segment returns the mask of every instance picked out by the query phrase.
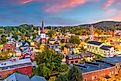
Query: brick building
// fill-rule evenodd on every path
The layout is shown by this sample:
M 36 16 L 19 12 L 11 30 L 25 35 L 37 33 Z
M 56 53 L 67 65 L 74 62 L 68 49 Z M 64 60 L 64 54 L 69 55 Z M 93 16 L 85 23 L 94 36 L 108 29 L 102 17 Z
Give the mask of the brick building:
M 18 60 L 14 58 L 7 61 L 1 62 L 0 63 L 0 79 L 2 79 L 6 77 L 15 72 L 19 72 L 23 74 L 26 74 L 30 76 L 32 75 L 32 64 L 30 59 L 26 59 Z
M 16 48 L 16 46 L 14 42 L 8 41 L 10 42 L 5 43 L 3 46 L 3 51 L 12 50 L 14 51 Z
M 87 63 L 77 65 L 81 72 L 82 72 L 83 80 L 86 81 L 98 81 L 100 77 L 101 78 L 105 78 L 103 77 L 107 78 L 105 77 L 110 77 L 114 75 L 118 74 L 118 69 L 115 65 L 111 64 L 101 61 L 98 61 L 94 62 L 85 62 Z
M 88 62 L 81 64 L 76 64 L 76 65 L 82 73 L 83 79 L 85 81 L 98 81 L 100 77 L 101 78 L 106 78 L 111 77 L 118 74 L 121 67 L 121 57 L 119 56 L 115 56 L 117 57 L 110 57 L 104 58 L 100 60 L 96 60 L 95 62 Z

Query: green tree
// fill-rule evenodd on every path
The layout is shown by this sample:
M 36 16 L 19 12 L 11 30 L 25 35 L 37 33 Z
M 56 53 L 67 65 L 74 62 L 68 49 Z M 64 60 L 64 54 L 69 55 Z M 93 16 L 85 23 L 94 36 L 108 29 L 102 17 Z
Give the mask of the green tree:
M 55 74 L 59 74 L 59 72 L 62 72 L 67 71 L 68 66 L 62 65 L 61 62 L 63 58 L 63 55 L 61 54 L 59 54 L 55 52 L 52 50 L 46 48 L 42 53 L 38 53 L 36 57 L 36 61 L 38 66 L 38 68 L 34 69 L 34 73 L 37 75 L 43 76 L 46 77 L 47 80 L 51 75 Z M 63 67 L 63 71 L 62 69 Z
M 69 81 L 67 77 L 67 75 L 61 75 L 54 81 Z
M 80 44 L 80 40 L 78 36 L 71 36 L 70 41 L 70 43 L 76 44 Z
M 68 77 L 69 81 L 83 81 L 83 78 L 81 74 L 79 69 L 75 66 L 73 66 L 69 71 L 68 73 Z
M 54 81 L 83 81 L 83 78 L 81 73 L 79 69 L 75 66 L 73 66 L 69 71 L 67 74 L 65 74 L 58 76 L 58 78 Z
M 49 38 L 50 37 L 53 37 L 55 35 L 56 31 L 52 30 L 51 29 L 48 33 Z

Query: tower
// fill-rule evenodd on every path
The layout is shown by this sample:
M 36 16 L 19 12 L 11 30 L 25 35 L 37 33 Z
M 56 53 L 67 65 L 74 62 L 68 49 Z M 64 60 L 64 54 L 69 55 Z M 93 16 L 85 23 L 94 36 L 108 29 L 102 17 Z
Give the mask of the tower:
M 44 28 L 44 22 L 42 20 L 42 26 L 40 30 L 41 31 L 40 34 L 40 42 L 43 44 L 47 43 L 46 42 L 46 34 Z
M 93 41 L 94 39 L 94 28 L 92 24 L 90 28 L 91 34 L 90 32 L 91 36 L 90 34 L 90 40 Z

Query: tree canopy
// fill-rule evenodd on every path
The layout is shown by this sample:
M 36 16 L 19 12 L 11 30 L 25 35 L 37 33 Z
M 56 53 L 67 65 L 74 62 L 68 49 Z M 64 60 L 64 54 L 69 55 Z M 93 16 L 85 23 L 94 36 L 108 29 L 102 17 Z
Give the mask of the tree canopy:
M 70 43 L 76 44 L 80 44 L 80 40 L 78 36 L 71 36 L 70 41 Z
M 69 71 L 67 74 L 61 75 L 55 80 L 57 81 L 83 81 L 83 78 L 81 73 L 77 67 L 75 66 L 73 66 Z
M 35 69 L 35 73 L 36 75 L 40 75 L 46 77 L 48 79 L 51 75 L 58 74 L 60 73 L 58 72 L 63 72 L 68 70 L 68 66 L 66 65 L 62 65 L 61 62 L 62 58 L 63 60 L 63 55 L 61 54 L 56 53 L 52 50 L 48 49 L 45 49 L 42 53 L 38 53 L 36 59 L 36 63 L 37 61 L 38 68 Z

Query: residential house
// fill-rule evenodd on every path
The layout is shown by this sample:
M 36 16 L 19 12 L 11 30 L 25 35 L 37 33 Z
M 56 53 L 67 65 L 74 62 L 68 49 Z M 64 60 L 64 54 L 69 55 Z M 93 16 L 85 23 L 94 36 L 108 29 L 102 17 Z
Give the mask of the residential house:
M 3 51 L 12 50 L 13 52 L 16 48 L 15 41 L 10 41 L 6 42 L 3 46 Z
M 82 56 L 79 54 L 70 54 L 66 56 L 66 63 L 69 64 L 80 64 L 81 62 L 81 60 L 83 60 Z
M 2 81 L 31 81 L 27 75 L 25 75 L 18 73 L 14 73 L 12 74 Z
M 61 53 L 61 46 L 58 44 L 48 44 L 48 46 L 56 52 L 59 53 Z
M 74 52 L 74 48 L 75 50 L 74 46 L 75 48 L 74 44 L 70 43 L 71 44 L 66 44 L 65 46 L 67 49 L 67 54 L 73 54 Z
M 95 57 L 94 53 L 90 52 L 86 52 L 88 51 L 84 52 L 80 53 L 80 54 L 85 61 L 89 62 L 94 60 L 95 58 Z
M 2 81 L 47 81 L 44 77 L 40 76 L 36 76 L 36 75 L 31 78 L 30 78 L 26 75 L 18 73 L 14 73 L 12 74 Z

